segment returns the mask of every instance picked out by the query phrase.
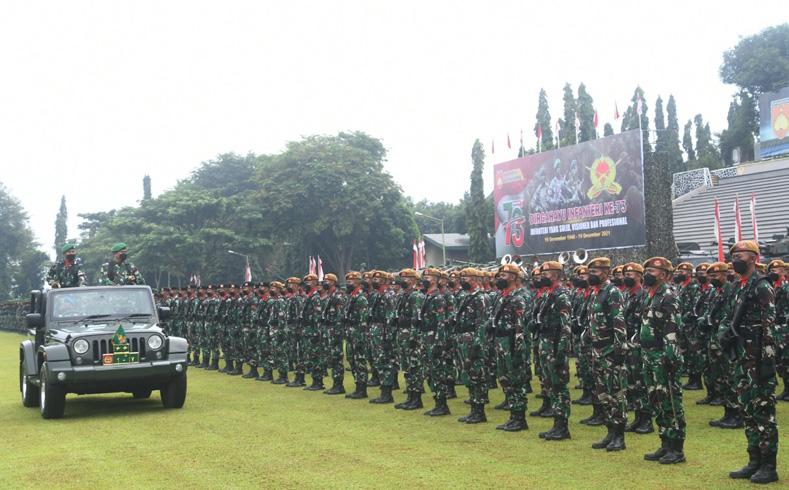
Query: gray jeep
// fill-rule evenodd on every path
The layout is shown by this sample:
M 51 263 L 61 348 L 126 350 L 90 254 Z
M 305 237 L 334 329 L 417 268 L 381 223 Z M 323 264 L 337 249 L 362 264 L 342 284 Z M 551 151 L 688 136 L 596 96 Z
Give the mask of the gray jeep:
M 165 335 L 157 324 L 169 316 L 169 309 L 155 306 L 149 286 L 109 286 L 54 289 L 44 292 L 34 290 L 31 294 L 31 305 L 25 321 L 34 339 L 21 342 L 19 376 L 22 402 L 25 407 L 39 406 L 43 418 L 60 418 L 64 415 L 66 393 L 85 394 L 127 392 L 138 398 L 148 398 L 153 390 L 159 390 L 164 408 L 180 408 L 184 405 L 187 389 L 187 340 Z

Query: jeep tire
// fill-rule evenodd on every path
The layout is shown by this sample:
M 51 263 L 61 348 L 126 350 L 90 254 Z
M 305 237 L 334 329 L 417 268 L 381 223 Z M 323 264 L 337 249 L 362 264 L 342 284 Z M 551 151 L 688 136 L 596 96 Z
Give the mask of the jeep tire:
M 65 408 L 65 389 L 61 386 L 51 384 L 48 375 L 47 363 L 45 362 L 41 368 L 41 383 L 39 395 L 40 403 L 40 409 L 42 417 L 46 419 L 55 419 L 63 417 Z
M 137 390 L 132 392 L 132 395 L 134 399 L 146 399 L 150 398 L 152 391 L 151 389 L 140 389 L 142 390 Z
M 161 399 L 162 403 L 165 408 L 182 408 L 185 402 L 187 390 L 187 380 L 186 373 L 175 377 L 162 387 L 160 391 Z
M 24 362 L 20 360 L 20 390 L 22 397 L 23 406 L 28 407 L 37 407 L 39 404 L 39 388 L 30 382 L 25 374 L 24 366 Z

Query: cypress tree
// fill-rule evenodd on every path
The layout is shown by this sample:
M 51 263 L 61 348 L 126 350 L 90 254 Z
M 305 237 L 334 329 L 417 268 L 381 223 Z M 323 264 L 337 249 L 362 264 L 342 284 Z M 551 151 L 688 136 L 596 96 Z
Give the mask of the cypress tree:
M 493 226 L 487 222 L 485 214 L 486 206 L 484 191 L 483 175 L 485 154 L 481 142 L 477 138 L 472 149 L 472 166 L 470 191 L 466 209 L 466 219 L 469 236 L 469 261 L 483 263 L 492 259 L 494 254 L 491 247 L 488 230 Z
M 55 225 L 55 245 L 54 243 L 55 255 L 57 258 L 61 258 L 61 246 L 66 243 L 68 234 L 67 225 L 68 214 L 66 205 L 65 194 L 61 198 L 59 210 L 56 216 Z
M 547 95 L 544 89 L 541 89 L 539 94 L 538 109 L 536 116 L 536 123 L 534 131 L 536 137 L 537 135 L 537 127 L 540 126 L 542 131 L 542 138 L 540 146 L 540 151 L 551 150 L 555 148 L 554 141 L 554 137 L 552 129 L 551 118 L 548 106 Z
M 563 97 L 564 109 L 563 118 L 560 122 L 560 136 L 561 146 L 569 146 L 577 143 L 576 132 L 576 118 L 577 106 L 570 83 L 566 83 L 563 90 Z
M 667 106 L 666 148 L 668 163 L 672 173 L 682 172 L 688 170 L 682 156 L 682 150 L 680 149 L 679 130 L 678 120 L 676 110 L 676 103 L 672 94 L 669 98 Z
M 687 157 L 686 162 L 688 162 L 696 160 L 696 152 L 695 154 L 691 132 L 692 127 L 693 123 L 689 119 L 684 127 L 682 145 Z
M 593 99 L 588 93 L 584 84 L 582 82 L 578 88 L 578 100 L 577 107 L 579 123 L 579 142 L 589 141 L 596 138 L 594 123 L 594 116 L 595 112 L 593 104 Z
M 143 200 L 150 200 L 152 196 L 151 191 L 151 180 L 150 176 L 146 174 L 143 179 Z
M 614 130 L 611 124 L 610 123 L 606 123 L 604 126 L 604 136 L 610 136 L 614 135 Z

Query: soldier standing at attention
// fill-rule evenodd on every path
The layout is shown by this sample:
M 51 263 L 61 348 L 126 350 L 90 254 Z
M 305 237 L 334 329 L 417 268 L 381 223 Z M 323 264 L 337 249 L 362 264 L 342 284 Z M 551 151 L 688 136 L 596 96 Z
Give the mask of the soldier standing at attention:
M 143 276 L 133 264 L 127 261 L 128 249 L 125 243 L 120 242 L 115 244 L 111 249 L 113 256 L 110 260 L 102 265 L 99 274 L 99 285 L 144 285 L 145 283 Z
M 345 390 L 343 385 L 345 369 L 343 362 L 343 347 L 344 335 L 343 326 L 344 304 L 345 300 L 343 294 L 337 287 L 337 278 L 335 274 L 330 273 L 325 275 L 322 286 L 326 292 L 327 296 L 322 314 L 323 332 L 327 340 L 328 366 L 331 370 L 333 384 L 331 388 L 323 392 L 329 395 L 345 394 Z
M 395 349 L 396 327 L 394 320 L 396 306 L 394 293 L 387 286 L 387 273 L 382 271 L 374 271 L 372 275 L 372 287 L 375 294 L 371 294 L 370 315 L 370 338 L 375 368 L 379 374 L 381 384 L 380 397 L 370 400 L 371 404 L 387 404 L 393 402 L 392 391 L 395 379 Z
M 627 403 L 624 395 L 626 374 L 624 366 L 627 345 L 626 340 L 626 329 L 623 313 L 623 296 L 621 291 L 608 280 L 611 262 L 607 257 L 592 259 L 588 264 L 589 282 L 592 289 L 588 311 L 589 326 L 588 330 L 592 353 L 592 368 L 595 380 L 597 399 L 606 420 L 607 434 L 603 439 L 592 445 L 593 449 L 605 449 L 609 451 L 617 451 L 625 449 L 625 429 L 627 418 Z
M 680 312 L 678 298 L 668 283 L 673 267 L 670 261 L 662 257 L 655 257 L 645 261 L 643 281 L 648 293 L 642 308 L 642 322 L 639 334 L 639 342 L 642 354 L 644 377 L 650 404 L 653 409 L 662 446 L 653 453 L 644 454 L 644 459 L 648 461 L 658 461 L 662 464 L 674 464 L 684 462 L 684 442 L 686 434 L 686 424 L 682 400 L 682 391 L 679 372 L 684 364 L 678 338 L 678 325 L 680 321 Z
M 624 296 L 624 316 L 627 332 L 627 361 L 626 365 L 627 373 L 627 401 L 632 403 L 636 411 L 634 421 L 626 428 L 626 432 L 633 432 L 639 434 L 646 434 L 654 432 L 651 409 L 647 398 L 647 394 L 643 379 L 643 372 L 639 333 L 641 326 L 642 307 L 647 295 L 647 290 L 642 287 L 642 281 L 644 269 L 642 265 L 637 263 L 627 263 L 623 267 L 625 291 Z
M 77 287 L 86 285 L 86 278 L 85 274 L 82 270 L 82 260 L 77 255 L 75 243 L 66 243 L 61 247 L 61 251 L 64 255 L 63 260 L 52 265 L 47 274 L 46 279 L 47 283 L 53 288 L 60 288 Z
M 778 480 L 776 461 L 779 439 L 775 413 L 776 364 L 775 323 L 775 293 L 767 278 L 756 272 L 760 246 L 754 241 L 739 241 L 730 250 L 734 270 L 740 277 L 733 298 L 733 310 L 729 329 L 721 335 L 721 344 L 724 350 L 732 353 L 735 361 L 734 380 L 740 409 L 744 419 L 749 463 L 741 469 L 730 473 L 731 478 L 739 479 L 749 478 L 752 483 L 770 483 Z
M 413 410 L 423 407 L 421 396 L 424 390 L 423 358 L 419 328 L 420 313 L 425 296 L 415 287 L 420 275 L 413 269 L 404 269 L 399 274 L 402 295 L 401 300 L 398 304 L 397 315 L 398 333 L 397 338 L 402 368 L 405 376 L 407 396 L 407 401 L 395 405 L 396 409 Z
M 447 325 L 447 309 L 446 298 L 439 288 L 442 273 L 437 269 L 429 268 L 424 271 L 422 277 L 422 285 L 425 291 L 425 300 L 421 309 L 420 318 L 421 342 L 424 348 L 426 365 L 429 385 L 434 397 L 435 407 L 424 414 L 430 416 L 441 416 L 450 414 L 447 402 L 447 388 L 451 378 L 446 354 L 448 338 Z
M 312 384 L 304 389 L 308 391 L 324 391 L 323 376 L 324 368 L 323 363 L 325 358 L 324 351 L 325 340 L 322 336 L 321 321 L 322 307 L 320 295 L 317 286 L 317 275 L 309 274 L 302 279 L 305 295 L 301 315 L 301 327 L 304 341 L 305 357 L 305 371 L 310 373 L 312 380 Z
M 353 361 L 352 366 L 355 383 L 355 388 L 354 392 L 347 394 L 346 399 L 360 399 L 367 398 L 367 387 L 368 375 L 366 354 L 367 334 L 367 326 L 369 310 L 367 297 L 362 290 L 362 277 L 359 272 L 351 271 L 346 274 L 346 289 L 348 297 L 344 320 L 345 331 L 349 342 L 352 348 Z
M 457 348 L 460 360 L 460 365 L 465 368 L 461 372 L 461 379 L 468 388 L 471 407 L 470 415 L 458 418 L 459 422 L 474 424 L 487 421 L 484 406 L 488 399 L 488 371 L 489 367 L 488 356 L 487 327 L 490 318 L 488 308 L 488 298 L 484 291 L 479 287 L 479 272 L 472 268 L 464 268 L 459 274 L 460 285 L 464 293 L 460 298 L 456 311 L 455 329 L 454 334 L 457 341 Z
M 272 342 L 272 351 L 273 367 L 277 369 L 279 375 L 276 379 L 272 380 L 272 384 L 281 385 L 288 384 L 289 354 L 288 336 L 287 325 L 287 306 L 286 301 L 282 294 L 284 288 L 284 284 L 278 281 L 273 281 L 270 286 L 271 301 L 268 319 L 268 324 Z
M 295 372 L 295 376 L 294 380 L 287 384 L 286 387 L 303 387 L 307 384 L 305 382 L 304 363 L 304 341 L 301 329 L 300 319 L 303 306 L 303 296 L 301 295 L 300 286 L 301 280 L 296 277 L 289 277 L 286 282 L 286 300 L 289 362 L 290 366 Z
M 789 282 L 786 278 L 787 268 L 787 264 L 779 259 L 774 259 L 768 265 L 768 278 L 773 286 L 775 294 L 776 322 L 775 320 L 776 340 L 778 351 L 776 357 L 777 372 L 783 380 L 784 390 L 776 399 L 783 401 L 789 401 L 789 324 L 786 317 L 789 316 Z

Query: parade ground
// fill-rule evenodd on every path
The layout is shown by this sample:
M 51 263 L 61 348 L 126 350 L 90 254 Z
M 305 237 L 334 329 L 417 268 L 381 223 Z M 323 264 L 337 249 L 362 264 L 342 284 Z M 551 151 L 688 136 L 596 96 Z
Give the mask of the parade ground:
M 594 450 L 589 446 L 604 435 L 605 428 L 584 426 L 577 422 L 591 413 L 591 407 L 572 406 L 570 441 L 546 442 L 536 436 L 551 426 L 551 419 L 528 417 L 529 431 L 508 434 L 493 428 L 506 420 L 509 413 L 488 408 L 488 424 L 464 425 L 455 420 L 468 412 L 465 388 L 458 387 L 458 399 L 450 400 L 451 417 L 424 417 L 420 411 L 405 412 L 388 405 L 371 405 L 365 400 L 352 400 L 189 368 L 187 404 L 181 410 L 163 410 L 157 391 L 149 400 L 136 400 L 125 394 L 78 396 L 68 394 L 65 419 L 43 420 L 36 409 L 22 407 L 18 386 L 18 345 L 24 336 L 0 332 L 0 425 L 3 429 L 3 457 L 0 461 L 0 488 L 350 488 L 747 488 L 750 482 L 729 480 L 727 473 L 747 462 L 743 430 L 726 430 L 709 427 L 707 421 L 721 416 L 723 408 L 695 405 L 703 391 L 686 392 L 685 402 L 688 425 L 685 464 L 664 466 L 642 460 L 643 455 L 659 446 L 658 434 L 626 436 L 627 450 L 617 453 Z M 778 426 L 789 422 L 789 403 L 778 402 Z M 778 474 L 789 474 L 787 459 L 778 457 Z M 502 401 L 501 389 L 490 392 L 492 405 Z M 529 410 L 537 409 L 539 401 L 529 394 Z M 785 432 L 781 432 L 781 451 L 787 450 Z M 399 402 L 404 396 L 399 390 L 394 396 Z M 576 399 L 581 392 L 572 389 L 571 396 Z M 346 376 L 346 390 L 353 381 Z

